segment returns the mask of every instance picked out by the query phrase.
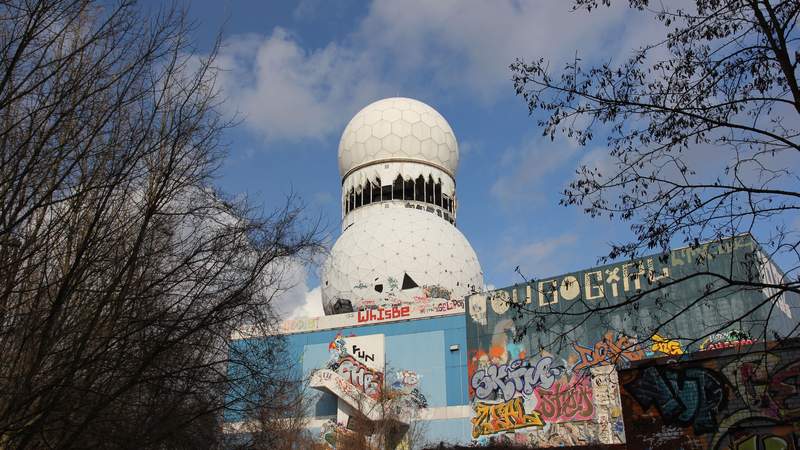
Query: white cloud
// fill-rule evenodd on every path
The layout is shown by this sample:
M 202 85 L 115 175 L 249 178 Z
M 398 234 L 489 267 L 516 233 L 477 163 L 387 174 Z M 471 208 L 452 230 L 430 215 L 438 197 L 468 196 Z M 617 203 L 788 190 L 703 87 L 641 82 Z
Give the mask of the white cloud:
M 221 86 L 231 113 L 241 114 L 247 126 L 269 139 L 287 139 L 322 138 L 342 128 L 345 120 L 379 91 L 381 83 L 364 55 L 333 43 L 319 50 L 306 51 L 288 31 L 277 27 L 269 37 L 252 34 L 235 36 L 227 40 L 217 62 L 223 70 L 220 77 Z
M 509 65 L 518 57 L 541 57 L 559 62 L 574 56 L 577 48 L 584 57 L 593 55 L 607 46 L 607 39 L 626 25 L 627 8 L 600 8 L 589 15 L 583 11 L 571 12 L 571 3 L 560 0 L 529 2 L 504 1 L 454 0 L 429 1 L 421 0 L 399 2 L 392 0 L 378 0 L 373 3 L 358 33 L 361 40 L 370 42 L 367 51 L 390 56 L 402 70 L 421 70 L 431 74 L 436 82 L 443 86 L 464 88 L 489 100 L 501 92 L 511 92 Z
M 320 287 L 309 288 L 307 281 L 308 274 L 307 267 L 302 261 L 294 260 L 284 263 L 280 269 L 282 276 L 280 282 L 283 291 L 276 294 L 272 301 L 272 307 L 279 319 L 286 319 L 300 317 L 320 316 L 324 314 L 322 307 Z
M 306 293 L 304 302 L 297 307 L 291 315 L 290 318 L 323 316 L 324 314 L 321 296 L 321 287 L 317 286 Z
M 460 97 L 471 96 L 489 102 L 512 92 L 508 65 L 518 57 L 551 59 L 556 69 L 566 58 L 573 58 L 577 48 L 584 59 L 630 47 L 624 36 L 629 31 L 638 38 L 647 25 L 642 21 L 630 20 L 632 12 L 626 8 L 600 8 L 590 14 L 570 11 L 570 5 L 562 0 L 531 2 L 500 1 L 490 2 L 456 0 L 399 2 L 392 0 L 377 0 L 372 3 L 366 16 L 353 26 L 353 32 L 340 40 L 312 50 L 304 48 L 297 37 L 283 28 L 274 28 L 269 35 L 250 34 L 233 36 L 225 42 L 218 61 L 225 70 L 219 80 L 233 111 L 241 114 L 247 126 L 269 139 L 288 139 L 323 138 L 337 133 L 358 108 L 379 97 L 414 92 L 458 93 Z M 424 80 L 421 86 L 411 85 L 415 80 Z

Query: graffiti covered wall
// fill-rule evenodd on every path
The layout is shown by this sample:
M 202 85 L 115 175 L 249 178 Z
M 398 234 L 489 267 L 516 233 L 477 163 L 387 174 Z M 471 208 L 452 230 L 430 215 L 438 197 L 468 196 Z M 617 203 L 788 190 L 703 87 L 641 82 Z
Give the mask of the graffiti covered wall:
M 758 290 L 742 291 L 720 288 L 709 295 L 709 287 L 716 287 L 714 278 L 701 274 L 705 272 L 719 273 L 735 279 L 754 279 L 758 277 L 757 246 L 748 235 L 731 240 L 599 267 L 580 272 L 547 278 L 469 297 L 467 303 L 467 343 L 469 396 L 473 410 L 473 438 L 479 445 L 497 441 L 538 446 L 609 444 L 624 442 L 625 437 L 616 368 L 658 357 L 683 358 L 687 352 L 717 348 L 735 337 L 733 345 L 753 342 L 757 331 L 764 332 L 765 312 L 759 309 L 741 320 L 736 320 L 765 296 Z M 633 305 L 585 315 L 590 308 L 623 303 L 635 295 L 642 297 Z M 719 330 L 720 320 L 730 320 L 736 330 Z M 707 332 L 709 339 L 697 342 L 685 336 L 701 336 Z
M 329 344 L 330 359 L 325 367 L 338 374 L 346 381 L 372 398 L 377 398 L 380 394 L 384 384 L 385 357 L 384 352 L 384 335 L 380 334 L 361 336 L 351 336 L 345 337 L 339 332 Z
M 627 433 L 627 444 L 629 449 L 674 449 L 678 445 L 685 449 L 744 450 L 790 450 L 800 448 L 800 344 L 799 340 L 789 340 L 780 345 L 773 342 L 696 353 L 676 363 L 661 360 L 644 362 L 620 371 L 623 410 L 626 427 L 635 431 Z

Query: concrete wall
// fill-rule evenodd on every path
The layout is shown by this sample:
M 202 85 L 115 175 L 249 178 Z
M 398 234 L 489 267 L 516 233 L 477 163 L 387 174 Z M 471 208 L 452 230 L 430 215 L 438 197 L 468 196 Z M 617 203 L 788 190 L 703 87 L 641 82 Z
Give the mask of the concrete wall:
M 425 408 L 420 414 L 426 439 L 432 442 L 470 443 L 470 430 L 467 385 L 465 315 L 461 314 L 362 326 L 354 326 L 284 335 L 290 357 L 298 371 L 298 376 L 308 377 L 314 370 L 327 367 L 331 357 L 331 343 L 339 336 L 348 337 L 352 336 L 363 337 L 383 335 L 385 363 L 385 374 L 388 386 L 397 381 L 399 375 L 414 374 L 415 387 Z M 311 409 L 311 432 L 322 435 L 328 422 L 337 420 L 337 399 L 334 395 L 311 390 L 313 398 Z

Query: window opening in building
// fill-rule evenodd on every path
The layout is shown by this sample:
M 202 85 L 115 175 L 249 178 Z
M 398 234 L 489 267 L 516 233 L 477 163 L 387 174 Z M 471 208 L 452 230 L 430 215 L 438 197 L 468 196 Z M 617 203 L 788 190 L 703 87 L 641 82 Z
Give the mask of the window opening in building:
M 375 182 L 371 183 L 372 187 L 371 201 L 374 203 L 374 202 L 378 202 L 382 201 L 381 194 L 381 190 L 380 179 L 378 178 Z
M 365 183 L 365 184 L 362 191 L 362 195 L 363 205 L 365 206 L 371 203 L 371 192 L 370 185 L 369 183 Z
M 425 199 L 426 203 L 434 204 L 434 184 L 433 180 L 431 176 L 429 176 L 425 187 Z
M 442 189 L 441 180 L 439 180 L 435 185 L 435 189 L 434 193 L 435 197 L 435 203 L 436 205 L 441 207 L 442 205 Z
M 403 282 L 402 280 L 401 290 L 411 289 L 414 288 L 418 287 L 418 284 L 406 273 L 404 273 Z
M 423 176 L 421 174 L 417 179 L 415 183 L 415 194 L 414 198 L 416 201 L 425 202 L 424 189 L 425 181 Z
M 413 179 L 409 179 L 404 181 L 404 196 L 405 200 L 413 200 L 414 198 L 414 183 Z
M 398 200 L 404 199 L 403 198 L 403 179 L 401 175 L 398 175 L 394 182 L 393 187 L 393 199 Z
M 381 187 L 382 193 L 382 200 L 387 200 L 387 201 L 392 199 L 392 185 L 386 185 Z

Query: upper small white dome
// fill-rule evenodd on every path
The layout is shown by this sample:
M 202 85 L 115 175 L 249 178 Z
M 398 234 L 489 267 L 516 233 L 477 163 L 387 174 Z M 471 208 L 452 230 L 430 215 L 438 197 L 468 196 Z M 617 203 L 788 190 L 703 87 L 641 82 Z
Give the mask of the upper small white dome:
M 352 171 L 373 162 L 386 161 L 416 161 L 434 166 L 455 177 L 459 157 L 457 141 L 451 128 L 443 116 L 427 104 L 413 99 L 396 97 L 377 101 L 360 110 L 347 125 L 341 137 L 338 154 L 340 174 L 343 178 Z

